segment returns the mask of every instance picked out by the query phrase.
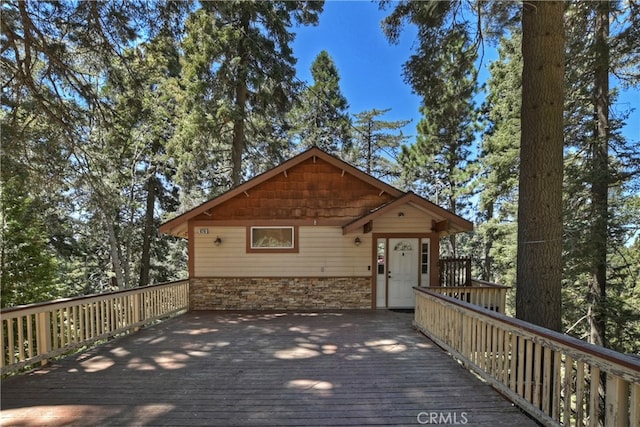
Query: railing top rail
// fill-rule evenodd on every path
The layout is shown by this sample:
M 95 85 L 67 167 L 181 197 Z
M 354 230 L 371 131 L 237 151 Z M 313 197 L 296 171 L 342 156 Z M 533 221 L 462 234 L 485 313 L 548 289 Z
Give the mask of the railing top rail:
M 432 290 L 435 292 L 445 291 L 452 292 L 467 291 L 482 292 L 487 290 L 487 288 L 491 289 L 500 290 L 508 290 L 512 288 L 505 286 L 497 285 L 495 286 L 431 286 L 421 287 L 418 289 Z
M 500 288 L 511 289 L 512 287 L 510 286 L 502 285 L 487 281 L 478 279 L 472 279 L 471 282 L 480 284 L 483 287 L 491 287 Z
M 479 306 L 462 301 L 431 291 L 427 288 L 414 287 L 415 290 L 429 295 L 478 314 L 526 331 L 543 338 L 554 341 L 560 344 L 578 351 L 619 365 L 634 371 L 640 374 L 640 360 L 630 356 L 602 347 L 591 344 L 570 336 L 517 319 L 484 308 Z
M 175 280 L 177 281 L 165 282 L 151 285 L 101 293 L 80 296 L 78 297 L 64 298 L 51 301 L 36 303 L 5 308 L 0 309 L 0 315 L 8 314 L 19 311 L 38 309 L 61 304 L 67 304 L 71 302 L 75 302 L 92 299 L 93 298 L 101 298 L 109 296 L 113 296 L 119 294 L 124 295 L 139 292 L 150 288 L 168 286 L 188 281 L 188 279 Z

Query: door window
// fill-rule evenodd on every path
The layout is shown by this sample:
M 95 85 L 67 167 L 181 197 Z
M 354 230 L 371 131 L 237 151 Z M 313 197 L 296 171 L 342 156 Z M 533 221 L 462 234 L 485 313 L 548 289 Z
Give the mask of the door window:
M 377 250 L 377 270 L 378 274 L 384 274 L 385 272 L 385 243 L 384 239 L 378 239 Z
M 394 251 L 399 252 L 403 252 L 402 256 L 404 256 L 404 252 L 409 252 L 413 251 L 413 248 L 410 242 L 403 240 L 399 242 L 394 246 Z

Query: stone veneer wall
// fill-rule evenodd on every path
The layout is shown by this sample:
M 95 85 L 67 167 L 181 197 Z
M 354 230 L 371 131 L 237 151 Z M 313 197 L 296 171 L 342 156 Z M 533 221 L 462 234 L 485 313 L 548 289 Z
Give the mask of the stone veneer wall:
M 288 310 L 303 309 L 371 309 L 371 277 L 332 277 L 310 278 L 241 278 L 207 277 L 190 279 L 190 310 L 255 310 L 284 309 Z

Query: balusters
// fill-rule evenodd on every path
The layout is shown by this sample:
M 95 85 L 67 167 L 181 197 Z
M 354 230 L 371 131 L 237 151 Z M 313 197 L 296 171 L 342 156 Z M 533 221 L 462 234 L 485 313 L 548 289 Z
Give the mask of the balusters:
M 0 367 L 3 373 L 14 371 L 24 366 L 40 361 L 45 363 L 47 358 L 56 356 L 83 345 L 124 332 L 137 329 L 141 324 L 188 309 L 189 282 L 182 281 L 87 297 L 81 297 L 3 310 L 0 325 L 0 343 L 4 352 L 0 356 Z

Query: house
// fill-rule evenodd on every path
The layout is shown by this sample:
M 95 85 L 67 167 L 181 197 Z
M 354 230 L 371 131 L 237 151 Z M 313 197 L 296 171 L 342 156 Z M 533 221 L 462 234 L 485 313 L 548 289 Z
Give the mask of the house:
M 160 232 L 188 239 L 188 265 L 190 284 L 190 307 L 195 310 L 272 309 L 336 309 L 405 308 L 414 306 L 413 286 L 438 285 L 439 240 L 444 235 L 472 230 L 472 223 L 414 194 L 401 191 L 314 147 L 270 170 L 162 224 Z

